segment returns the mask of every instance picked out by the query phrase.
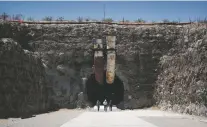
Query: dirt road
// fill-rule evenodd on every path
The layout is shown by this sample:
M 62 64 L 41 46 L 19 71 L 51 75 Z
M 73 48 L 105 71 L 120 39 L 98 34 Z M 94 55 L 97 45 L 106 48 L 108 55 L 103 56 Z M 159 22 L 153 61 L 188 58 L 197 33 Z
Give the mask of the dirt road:
M 61 109 L 61 110 L 49 113 L 41 114 L 34 117 L 29 118 L 25 119 L 15 118 L 4 119 L 0 119 L 0 127 L 59 127 L 66 122 L 80 115 L 80 114 L 84 112 L 84 110 L 77 110 Z
M 103 105 L 102 107 L 101 105 L 99 113 L 96 108 L 94 108 L 86 110 L 74 110 L 62 109 L 58 111 L 50 113 L 38 115 L 35 117 L 30 118 L 26 119 L 15 119 L 1 120 L 1 122 L 0 127 L 207 127 L 207 118 L 203 117 L 193 116 L 174 113 L 151 109 L 135 110 L 126 110 L 122 111 L 114 107 L 114 109 L 115 110 L 106 112 L 103 109 Z

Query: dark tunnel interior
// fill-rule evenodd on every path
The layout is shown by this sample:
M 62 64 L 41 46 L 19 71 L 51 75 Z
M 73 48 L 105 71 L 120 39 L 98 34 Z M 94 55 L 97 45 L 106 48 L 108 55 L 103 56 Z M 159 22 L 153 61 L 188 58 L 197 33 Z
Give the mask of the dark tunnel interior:
M 92 104 L 94 106 L 96 103 L 98 99 L 101 103 L 106 99 L 108 103 L 111 99 L 112 100 L 112 104 L 115 105 L 119 104 L 122 100 L 123 102 L 124 92 L 124 87 L 123 83 L 119 77 L 117 76 L 115 76 L 114 83 L 112 84 L 107 84 L 106 82 L 106 78 L 104 75 L 104 84 L 99 84 L 95 79 L 95 74 L 91 74 L 86 82 L 86 91 L 88 99 Z

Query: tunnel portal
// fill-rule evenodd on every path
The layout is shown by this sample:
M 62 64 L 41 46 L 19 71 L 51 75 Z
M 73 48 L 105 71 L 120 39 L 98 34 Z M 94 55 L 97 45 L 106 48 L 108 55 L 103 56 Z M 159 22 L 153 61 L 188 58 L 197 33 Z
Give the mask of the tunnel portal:
M 104 82 L 103 84 L 99 84 L 95 79 L 95 74 L 91 74 L 86 82 L 86 91 L 88 99 L 92 104 L 94 106 L 96 103 L 98 99 L 101 103 L 106 99 L 108 103 L 111 99 L 112 100 L 112 104 L 115 105 L 119 104 L 122 100 L 123 102 L 124 92 L 124 87 L 123 83 L 119 77 L 117 76 L 115 76 L 114 83 L 112 84 L 107 84 L 105 78 L 106 80 L 106 75 L 104 78 Z

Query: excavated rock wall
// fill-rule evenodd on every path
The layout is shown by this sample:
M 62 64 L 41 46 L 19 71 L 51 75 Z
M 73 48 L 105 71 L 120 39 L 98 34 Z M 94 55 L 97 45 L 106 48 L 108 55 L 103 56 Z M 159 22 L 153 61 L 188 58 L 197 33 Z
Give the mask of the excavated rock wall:
M 117 52 L 116 73 L 124 83 L 125 93 L 124 101 L 121 104 L 126 108 L 130 107 L 139 108 L 153 105 L 153 94 L 154 86 L 158 72 L 157 70 L 159 58 L 169 50 L 172 46 L 173 41 L 177 39 L 177 35 L 179 32 L 180 27 L 174 26 L 140 26 L 136 27 L 130 26 L 104 25 L 90 24 L 80 25 L 53 25 L 29 25 L 28 28 L 34 37 L 30 44 L 33 50 L 42 54 L 43 62 L 45 65 L 46 71 L 50 81 L 54 86 L 56 94 L 54 98 L 61 100 L 64 104 L 59 103 L 59 106 L 70 106 L 72 107 L 77 104 L 77 94 L 83 91 L 83 86 L 81 79 L 90 75 L 93 61 L 91 48 L 92 48 L 92 39 L 100 38 L 104 40 L 107 35 L 115 35 L 117 39 Z M 62 93 L 61 89 L 67 90 Z M 132 98 L 128 99 L 129 94 Z M 60 94 L 57 94 L 58 90 Z
M 157 99 L 157 103 L 162 109 L 167 110 L 177 111 L 181 113 L 186 113 L 196 115 L 207 116 L 207 31 L 206 26 L 189 26 L 181 29 L 181 34 L 178 38 L 173 44 L 173 48 L 166 54 L 162 57 L 160 62 L 161 68 L 161 72 L 158 77 L 156 90 L 155 93 L 155 98 Z
M 168 81 L 167 74 L 163 73 L 173 64 L 174 58 L 178 59 L 175 52 L 181 53 L 182 48 L 182 53 L 186 51 L 184 45 L 186 45 L 185 40 L 185 34 L 191 33 L 188 38 L 188 42 L 193 44 L 198 40 L 203 38 L 206 33 L 206 26 L 202 24 L 199 28 L 198 25 L 168 25 L 140 26 L 128 26 L 92 24 L 47 24 L 49 25 L 33 24 L 30 25 L 26 24 L 11 24 L 6 26 L 1 24 L 0 27 L 0 37 L 8 36 L 18 41 L 23 47 L 39 54 L 40 54 L 46 73 L 46 78 L 54 91 L 48 96 L 53 99 L 55 104 L 59 107 L 76 107 L 80 102 L 78 98 L 83 95 L 84 87 L 81 79 L 90 75 L 92 71 L 91 67 L 93 63 L 91 47 L 92 47 L 92 39 L 101 38 L 104 40 L 107 35 L 115 35 L 117 39 L 117 51 L 116 74 L 124 83 L 125 92 L 124 99 L 122 103 L 125 108 L 131 107 L 136 108 L 140 108 L 153 105 L 155 101 L 153 98 L 154 91 L 155 89 L 155 99 L 161 107 L 165 107 L 167 104 L 162 102 L 161 100 L 167 101 L 167 97 L 171 97 L 171 94 L 166 93 L 164 98 L 162 92 L 165 90 L 160 90 L 163 86 Z M 174 53 L 171 61 L 164 62 L 165 67 L 164 69 L 162 63 L 164 56 L 167 56 L 171 53 Z M 174 69 L 168 70 L 168 74 L 171 74 Z M 21 38 L 23 38 L 26 37 L 26 39 L 21 44 Z M 6 29 L 9 29 L 8 33 L 2 32 Z M 190 89 L 182 89 L 187 93 Z M 176 105 L 176 99 L 172 105 Z M 189 63 L 184 66 L 188 67 L 190 63 Z M 176 94 L 177 96 L 184 95 L 182 94 Z M 172 66 L 177 67 L 176 63 Z M 131 95 L 132 99 L 127 98 Z M 188 84 L 188 82 L 183 82 L 184 84 Z M 203 64 L 207 63 L 203 60 Z M 158 75 L 159 75 L 159 79 L 157 80 Z
M 0 41 L 0 117 L 6 117 L 13 116 L 17 117 L 22 116 L 26 117 L 31 115 L 35 113 L 39 113 L 45 111 L 48 107 L 48 90 L 46 87 L 45 73 L 44 68 L 41 62 L 41 59 L 36 55 L 26 50 L 23 50 L 21 46 L 16 42 L 11 39 L 6 38 L 2 38 Z

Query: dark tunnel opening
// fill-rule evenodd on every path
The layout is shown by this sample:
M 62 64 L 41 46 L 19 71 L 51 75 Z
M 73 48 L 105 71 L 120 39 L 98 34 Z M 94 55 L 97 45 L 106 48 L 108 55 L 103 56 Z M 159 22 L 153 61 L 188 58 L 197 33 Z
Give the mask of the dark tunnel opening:
M 95 74 L 91 74 L 87 81 L 86 82 L 86 90 L 88 101 L 92 102 L 93 107 L 96 103 L 98 99 L 101 103 L 106 99 L 108 103 L 111 99 L 112 100 L 112 104 L 115 105 L 119 104 L 122 100 L 123 102 L 124 94 L 124 87 L 123 83 L 119 77 L 117 76 L 115 76 L 114 83 L 112 84 L 107 84 L 106 79 L 106 77 L 104 77 L 104 84 L 99 84 L 95 79 Z

